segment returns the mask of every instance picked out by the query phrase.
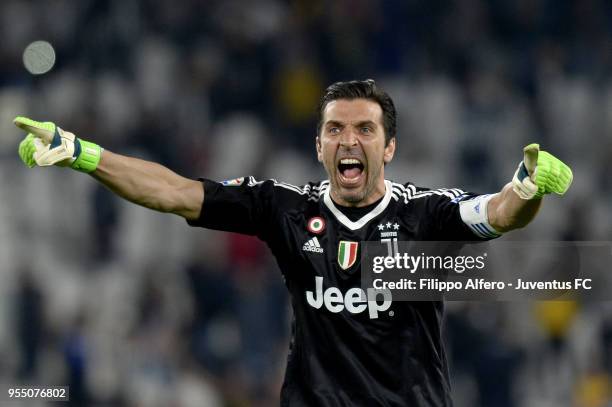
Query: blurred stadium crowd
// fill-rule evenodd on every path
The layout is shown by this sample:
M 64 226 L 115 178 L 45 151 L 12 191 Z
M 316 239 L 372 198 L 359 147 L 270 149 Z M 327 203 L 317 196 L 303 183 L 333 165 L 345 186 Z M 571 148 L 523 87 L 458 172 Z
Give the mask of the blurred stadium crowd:
M 325 176 L 315 159 L 314 144 L 317 102 L 327 84 L 340 80 L 373 78 L 394 97 L 399 113 L 398 155 L 388 169 L 388 178 L 433 187 L 451 186 L 479 192 L 494 192 L 510 180 L 524 145 L 535 140 L 571 165 L 576 176 L 566 198 L 548 198 L 537 221 L 510 238 L 524 240 L 611 240 L 612 216 L 612 4 L 603 0 L 321 1 L 252 0 L 46 1 L 4 0 L 0 3 L 0 260 L 0 383 L 69 384 L 73 406 L 268 406 L 277 404 L 287 350 L 290 315 L 287 296 L 274 261 L 257 239 L 188 228 L 181 219 L 144 210 L 119 200 L 86 176 L 58 168 L 27 170 L 15 153 L 22 134 L 11 125 L 16 114 L 52 121 L 113 151 L 159 161 L 186 176 L 225 179 L 251 174 L 261 178 L 273 177 L 297 184 Z M 595 407 L 612 406 L 612 306 L 608 303 L 449 303 L 446 331 L 457 407 L 509 407 L 560 406 Z M 36 78 L 25 71 L 20 56 L 27 44 L 39 38 L 52 42 L 58 56 L 54 71 Z

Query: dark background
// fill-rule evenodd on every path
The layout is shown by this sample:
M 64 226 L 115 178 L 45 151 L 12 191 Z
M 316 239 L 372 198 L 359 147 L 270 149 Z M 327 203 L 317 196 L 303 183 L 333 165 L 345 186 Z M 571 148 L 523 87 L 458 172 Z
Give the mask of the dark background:
M 528 228 L 509 237 L 522 240 L 608 240 L 612 229 L 612 3 L 601 0 L 389 1 L 139 1 L 0 1 L 0 283 L 0 383 L 69 384 L 74 406 L 263 406 L 276 405 L 287 352 L 289 312 L 285 290 L 273 260 L 259 241 L 241 236 L 190 229 L 181 219 L 148 211 L 118 200 L 85 175 L 57 168 L 27 170 L 18 160 L 16 147 L 23 136 L 11 123 L 17 114 L 54 122 L 113 151 L 159 161 L 187 177 L 205 176 L 220 180 L 250 174 L 299 184 L 326 176 L 315 159 L 314 143 L 317 103 L 326 85 L 338 80 L 373 78 L 394 97 L 399 113 L 398 151 L 386 177 L 429 187 L 459 187 L 478 192 L 496 192 L 511 179 L 525 144 L 536 141 L 574 168 L 575 182 L 565 198 L 547 197 L 541 214 Z M 609 303 L 449 303 L 446 330 L 457 407 L 563 406 L 596 407 L 612 406 L 612 309 Z M 58 57 L 53 71 L 34 77 L 23 68 L 22 51 L 33 40 L 52 42 Z

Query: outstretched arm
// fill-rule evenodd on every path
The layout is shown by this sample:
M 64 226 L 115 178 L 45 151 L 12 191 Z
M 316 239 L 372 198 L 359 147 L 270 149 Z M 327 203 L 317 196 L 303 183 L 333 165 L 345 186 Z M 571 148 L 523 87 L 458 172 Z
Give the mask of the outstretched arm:
M 200 214 L 204 197 L 204 190 L 201 183 L 181 176 L 159 164 L 135 158 L 115 154 L 107 150 L 102 150 L 98 145 L 78 138 L 73 134 L 61 129 L 51 122 L 40 123 L 24 117 L 18 117 L 14 121 L 18 127 L 29 133 L 19 146 L 19 154 L 24 163 L 30 167 L 55 165 L 68 166 L 79 171 L 88 173 L 118 195 L 132 202 L 154 210 L 176 214 L 190 220 L 197 219 Z
M 499 193 L 492 197 L 488 204 L 488 211 L 489 223 L 499 232 L 505 233 L 511 230 L 524 227 L 534 219 L 542 204 L 542 199 L 523 200 L 513 191 L 512 184 L 508 183 Z
M 89 174 L 122 198 L 139 205 L 158 211 L 176 214 L 190 220 L 194 220 L 199 217 L 204 197 L 204 190 L 201 182 L 180 176 L 162 165 L 152 162 L 116 154 L 104 149 L 97 169 Z
M 507 184 L 499 193 L 494 195 L 489 201 L 487 210 L 489 223 L 499 232 L 505 232 L 525 226 L 533 220 L 541 206 L 543 195 L 551 193 L 564 194 L 571 184 L 573 176 L 570 168 L 560 160 L 545 151 L 540 151 L 538 144 L 532 144 L 524 147 L 524 160 L 520 163 L 511 183 Z

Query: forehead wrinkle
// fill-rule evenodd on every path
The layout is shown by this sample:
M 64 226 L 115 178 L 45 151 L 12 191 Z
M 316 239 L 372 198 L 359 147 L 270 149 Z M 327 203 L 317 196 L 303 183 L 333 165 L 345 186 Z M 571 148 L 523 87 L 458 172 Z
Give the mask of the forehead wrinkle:
M 355 99 L 351 100 L 339 99 L 331 102 L 326 106 L 324 112 L 327 119 L 324 124 L 327 125 L 331 122 L 336 122 L 344 125 L 349 124 L 353 125 L 367 122 L 371 122 L 377 125 L 382 125 L 383 112 L 381 107 L 376 102 L 364 99 Z M 360 115 L 355 119 L 356 114 Z

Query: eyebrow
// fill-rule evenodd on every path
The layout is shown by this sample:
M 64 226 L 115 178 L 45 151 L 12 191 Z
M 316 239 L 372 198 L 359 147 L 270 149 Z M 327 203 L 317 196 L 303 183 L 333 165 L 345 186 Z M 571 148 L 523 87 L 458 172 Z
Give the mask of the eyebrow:
M 377 124 L 374 122 L 370 120 L 363 120 L 365 121 L 361 121 L 356 124 L 358 128 L 359 127 L 363 127 L 366 126 L 377 127 Z
M 344 126 L 344 123 L 341 122 L 336 120 L 330 120 L 325 123 L 325 127 L 336 126 L 340 127 Z
M 377 127 L 377 125 L 374 121 L 370 120 L 365 120 L 355 123 L 356 127 L 360 127 L 367 126 Z M 337 126 L 341 127 L 346 125 L 346 124 L 337 120 L 330 120 L 325 123 L 325 127 L 333 126 Z

